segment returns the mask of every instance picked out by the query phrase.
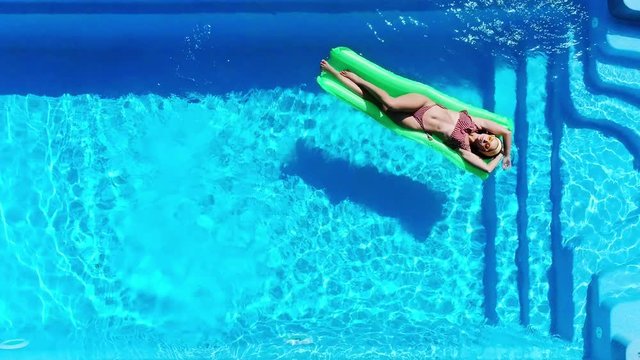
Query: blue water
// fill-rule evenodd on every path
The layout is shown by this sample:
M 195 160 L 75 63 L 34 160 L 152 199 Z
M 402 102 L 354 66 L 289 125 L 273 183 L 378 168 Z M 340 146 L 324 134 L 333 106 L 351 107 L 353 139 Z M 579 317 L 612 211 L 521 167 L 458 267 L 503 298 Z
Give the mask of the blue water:
M 108 10 L 78 3 L 55 15 L 40 13 L 32 2 L 23 15 L 15 7 L 3 9 L 0 99 L 0 253 L 2 257 L 0 297 L 0 354 L 19 359 L 180 358 L 582 358 L 587 289 L 592 273 L 640 260 L 637 242 L 640 231 L 639 136 L 636 129 L 638 74 L 625 54 L 603 56 L 609 19 L 605 9 L 571 1 L 516 2 L 482 0 L 420 5 L 353 4 L 329 10 L 311 1 L 282 3 L 276 12 L 242 3 L 243 13 L 219 4 L 205 10 L 176 14 L 174 8 L 119 8 Z M 498 172 L 483 183 L 420 145 L 397 136 L 324 92 L 315 84 L 319 60 L 336 45 L 346 45 L 390 69 L 515 120 L 514 169 Z

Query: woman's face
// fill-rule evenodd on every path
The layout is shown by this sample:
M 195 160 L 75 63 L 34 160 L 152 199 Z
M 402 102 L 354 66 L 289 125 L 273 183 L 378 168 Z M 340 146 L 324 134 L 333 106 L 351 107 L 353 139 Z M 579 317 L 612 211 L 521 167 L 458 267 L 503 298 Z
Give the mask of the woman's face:
M 484 153 L 491 153 L 495 151 L 500 145 L 500 140 L 493 135 L 487 134 L 479 134 L 475 141 L 475 145 L 479 148 L 478 149 Z

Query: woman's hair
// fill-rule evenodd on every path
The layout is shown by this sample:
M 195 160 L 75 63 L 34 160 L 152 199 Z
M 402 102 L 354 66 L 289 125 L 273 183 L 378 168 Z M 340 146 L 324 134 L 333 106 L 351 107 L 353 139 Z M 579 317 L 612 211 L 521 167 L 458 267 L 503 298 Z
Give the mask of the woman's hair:
M 480 148 L 475 141 L 471 143 L 473 151 L 473 152 L 480 156 L 482 158 L 489 159 L 487 158 L 492 158 L 498 155 L 503 149 L 503 144 L 501 140 L 501 139 L 496 136 L 495 138 L 498 142 L 498 146 L 490 151 L 486 151 Z

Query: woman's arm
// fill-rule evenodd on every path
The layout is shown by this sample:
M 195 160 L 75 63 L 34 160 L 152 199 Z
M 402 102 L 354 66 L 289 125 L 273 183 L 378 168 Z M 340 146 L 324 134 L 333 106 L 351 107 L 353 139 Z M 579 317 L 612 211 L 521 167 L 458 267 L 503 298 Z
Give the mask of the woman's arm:
M 499 154 L 495 157 L 488 163 L 486 163 L 477 155 L 467 150 L 459 149 L 459 151 L 464 159 L 473 165 L 489 173 L 493 171 L 503 157 L 503 155 Z
M 505 170 L 511 167 L 511 160 L 510 155 L 512 143 L 512 135 L 511 131 L 503 126 L 496 123 L 490 120 L 482 118 L 473 118 L 473 121 L 479 126 L 495 135 L 503 136 L 504 148 L 504 158 L 503 167 Z

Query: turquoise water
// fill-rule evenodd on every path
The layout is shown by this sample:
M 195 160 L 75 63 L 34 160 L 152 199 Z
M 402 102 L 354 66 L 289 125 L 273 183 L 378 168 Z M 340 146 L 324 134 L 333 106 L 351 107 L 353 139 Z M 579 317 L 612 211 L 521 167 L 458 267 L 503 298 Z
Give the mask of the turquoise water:
M 210 94 L 100 96 L 93 94 L 55 96 L 0 95 L 0 355 L 10 354 L 14 359 L 86 358 L 577 358 L 583 356 L 586 292 L 593 273 L 638 261 L 637 240 L 640 233 L 637 155 L 615 128 L 637 137 L 637 106 L 631 99 L 595 91 L 584 83 L 590 75 L 582 68 L 586 41 L 557 23 L 557 13 L 572 14 L 577 22 L 569 30 L 588 17 L 570 2 L 542 2 L 535 7 L 515 1 L 495 6 L 479 0 L 432 12 L 369 11 L 348 27 L 369 50 L 364 56 L 379 58 L 400 43 L 400 38 L 424 39 L 425 46 L 442 40 L 465 55 L 487 52 L 490 77 L 439 73 L 428 65 L 425 73 L 411 60 L 399 56 L 393 70 L 415 77 L 476 106 L 487 106 L 516 120 L 515 167 L 484 182 L 454 167 L 422 146 L 399 137 L 316 88 L 313 79 L 318 65 L 296 86 L 263 86 L 274 79 L 253 77 L 250 68 L 241 90 Z M 173 60 L 170 76 L 207 86 L 217 74 L 212 67 L 196 71 L 216 54 L 217 67 L 232 72 L 239 58 L 236 52 L 217 57 L 219 49 L 232 40 L 234 15 L 217 14 L 206 22 L 190 29 L 178 48 L 183 58 Z M 601 82 L 622 88 L 638 89 L 638 70 L 607 60 L 594 64 Z M 556 284 L 549 269 L 560 266 L 573 282 Z M 573 255 L 569 259 L 555 259 L 555 240 Z M 306 19 L 311 30 L 330 16 L 318 13 Z M 277 19 L 265 13 L 254 22 L 276 27 Z M 269 39 L 258 27 L 250 29 L 262 47 Z M 564 313 L 555 295 L 568 296 L 572 307 Z M 560 110 L 556 103 L 563 98 L 573 108 Z M 559 78 L 569 78 L 565 93 L 557 83 Z M 350 14 L 335 14 L 336 22 L 346 21 Z
M 247 350 L 241 357 L 275 352 L 344 354 L 385 357 L 397 354 L 438 354 L 468 348 L 471 352 L 493 351 L 479 345 L 486 329 L 482 309 L 483 247 L 479 215 L 481 183 L 444 162 L 434 169 L 426 166 L 422 147 L 401 139 L 328 96 L 295 88 L 230 94 L 219 97 L 164 98 L 152 95 L 107 99 L 90 96 L 51 98 L 31 96 L 3 96 L 2 145 L 5 167 L 1 180 L 2 257 L 10 259 L 4 275 L 11 285 L 1 288 L 0 325 L 12 329 L 9 338 L 30 338 L 30 355 L 47 346 L 47 341 L 66 344 L 71 354 L 106 348 L 118 352 L 140 341 L 142 355 L 162 351 L 151 343 L 167 344 L 165 351 L 218 351 L 228 355 Z M 332 200 L 322 188 L 309 185 L 295 168 L 301 156 L 318 168 L 336 161 L 349 161 L 376 176 L 392 173 L 433 201 L 421 210 L 440 211 L 436 223 L 419 237 L 393 216 L 382 216 L 351 199 Z M 558 352 L 568 345 L 531 339 L 531 347 Z M 387 197 L 402 190 L 391 188 L 378 196 Z M 446 181 L 456 175 L 462 183 Z

